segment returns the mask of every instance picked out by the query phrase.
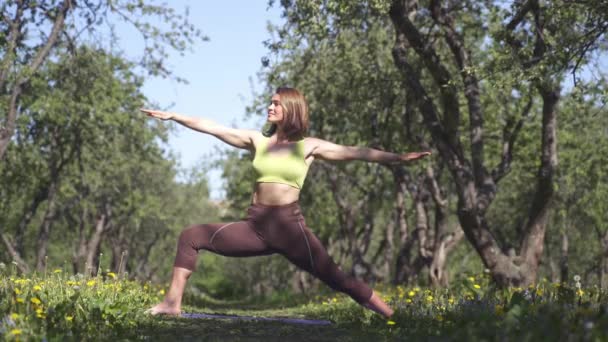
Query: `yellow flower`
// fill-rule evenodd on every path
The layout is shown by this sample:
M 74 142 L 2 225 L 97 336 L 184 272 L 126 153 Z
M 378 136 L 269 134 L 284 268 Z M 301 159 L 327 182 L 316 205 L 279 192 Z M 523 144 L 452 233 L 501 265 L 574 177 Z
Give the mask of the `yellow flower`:
M 14 335 L 15 336 L 21 335 L 22 334 L 22 330 L 20 329 L 14 329 L 12 330 L 11 330 L 10 334 Z
M 440 315 L 439 314 L 436 318 L 436 320 L 440 322 L 443 321 L 443 317 Z
M 17 299 L 16 297 L 16 302 L 19 303 L 24 303 L 24 299 L 20 297 L 18 297 Z
M 503 306 L 499 304 L 495 306 L 495 312 L 497 315 L 501 315 L 504 314 L 504 310 Z
M 394 325 L 397 323 L 391 320 L 388 320 L 387 323 L 387 325 Z
M 164 295 L 165 294 L 165 290 L 163 289 L 162 289 L 158 292 L 160 295 Z M 333 298 L 334 303 L 335 302 L 337 301 L 336 298 Z
M 90 287 L 91 287 L 95 285 L 95 280 L 90 280 L 85 284 Z
M 33 288 L 34 291 L 38 291 L 42 290 L 41 286 L 37 285 L 36 284 Z
M 31 302 L 36 305 L 42 304 L 41 303 L 40 299 L 39 299 L 35 297 L 33 297 L 32 299 L 31 297 Z
M 66 321 L 71 322 L 73 321 L 73 316 L 65 316 Z
M 22 316 L 22 315 L 15 313 L 11 313 L 10 316 L 12 320 L 16 320 L 21 318 Z
M 431 295 L 427 296 L 427 298 L 426 298 L 428 302 L 432 302 L 433 300 L 433 296 L 429 296 Z
M 471 276 L 472 277 L 470 277 L 467 279 L 471 282 L 474 282 L 475 280 L 475 278 Z
M 110 273 L 107 273 L 107 276 L 112 278 L 113 279 L 117 278 L 116 277 L 116 274 L 112 272 L 108 272 Z
M 406 301 L 406 303 L 412 303 L 412 300 L 409 298 L 407 298 Z
M 14 291 L 16 295 L 18 295 L 22 293 L 22 292 L 19 288 L 15 288 Z
M 57 269 L 53 270 L 53 273 L 62 273 L 62 270 L 60 269 Z
M 476 289 L 480 289 L 482 287 L 480 285 L 476 284 L 475 284 L 472 286 Z
M 332 297 L 332 302 L 336 303 L 337 301 L 338 300 L 334 297 L 333 299 Z M 162 291 L 162 290 L 161 289 L 161 291 Z
M 416 293 L 413 291 L 409 291 L 408 294 L 409 297 L 411 297 L 415 296 Z
M 578 289 L 576 292 L 578 296 L 582 296 L 584 295 L 584 291 L 582 289 Z
M 448 303 L 451 304 L 455 303 L 454 302 L 454 297 L 449 297 L 448 299 Z

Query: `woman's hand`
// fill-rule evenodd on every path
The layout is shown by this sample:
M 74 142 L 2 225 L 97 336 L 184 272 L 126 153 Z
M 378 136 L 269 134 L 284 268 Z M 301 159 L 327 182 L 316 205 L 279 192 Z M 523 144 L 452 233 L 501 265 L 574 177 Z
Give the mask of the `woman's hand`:
M 173 113 L 155 110 L 141 108 L 140 111 L 141 111 L 147 114 L 148 116 L 156 118 L 162 120 L 168 120 L 172 119 L 174 115 Z
M 403 161 L 410 161 L 415 160 L 431 155 L 431 153 L 430 151 L 427 151 L 423 152 L 413 152 L 400 155 L 400 159 Z

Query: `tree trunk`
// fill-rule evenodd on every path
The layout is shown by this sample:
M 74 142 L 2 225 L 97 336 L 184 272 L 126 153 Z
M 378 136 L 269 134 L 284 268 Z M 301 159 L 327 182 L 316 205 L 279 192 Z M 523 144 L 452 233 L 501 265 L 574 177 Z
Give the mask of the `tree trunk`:
M 569 278 L 569 270 L 568 259 L 569 243 L 567 231 L 567 227 L 564 227 L 561 233 L 561 250 L 559 267 L 560 271 L 560 283 L 567 283 Z
M 608 289 L 608 231 L 606 231 L 603 236 L 601 240 L 602 251 L 600 255 L 600 283 L 601 289 Z
M 53 181 L 49 188 L 48 204 L 47 209 L 40 227 L 37 242 L 36 267 L 37 271 L 42 272 L 46 267 L 46 259 L 51 228 L 56 214 L 56 199 L 58 183 Z

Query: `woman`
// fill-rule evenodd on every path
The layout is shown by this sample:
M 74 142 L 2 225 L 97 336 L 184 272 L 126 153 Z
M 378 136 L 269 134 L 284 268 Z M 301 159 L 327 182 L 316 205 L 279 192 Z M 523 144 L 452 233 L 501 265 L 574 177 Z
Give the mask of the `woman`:
M 396 154 L 368 148 L 343 146 L 316 138 L 304 136 L 308 128 L 308 109 L 304 98 L 295 88 L 279 88 L 272 97 L 268 110 L 268 122 L 272 124 L 270 131 L 262 132 L 224 127 L 207 120 L 166 112 L 142 109 L 148 116 L 164 120 L 172 120 L 192 129 L 212 135 L 233 146 L 255 152 L 253 163 L 257 178 L 246 220 L 225 223 L 193 225 L 182 232 L 179 238 L 171 285 L 163 301 L 148 311 L 153 314 L 180 314 L 182 296 L 187 279 L 195 268 L 197 253 L 201 248 L 221 255 L 241 257 L 280 253 L 297 266 L 313 274 L 335 290 L 346 293 L 360 304 L 389 318 L 394 312 L 368 285 L 348 275 L 339 269 L 315 235 L 307 228 L 298 204 L 299 194 L 309 167 L 315 159 L 328 160 L 360 160 L 383 163 L 411 161 L 429 155 L 430 152 Z

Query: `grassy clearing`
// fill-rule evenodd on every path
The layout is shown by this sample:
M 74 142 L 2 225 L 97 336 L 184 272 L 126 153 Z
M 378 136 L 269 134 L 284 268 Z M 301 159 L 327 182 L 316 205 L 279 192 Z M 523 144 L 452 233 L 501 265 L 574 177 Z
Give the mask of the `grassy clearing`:
M 162 298 L 164 290 L 159 286 L 120 279 L 110 272 L 94 277 L 68 275 L 60 269 L 49 271 L 47 275 L 20 276 L 5 268 L 0 271 L 0 337 L 5 340 L 70 340 L 97 339 L 164 340 L 168 339 L 220 341 L 289 340 L 344 341 L 412 339 L 524 341 L 549 340 L 608 340 L 608 300 L 605 293 L 594 287 L 583 288 L 578 282 L 571 286 L 542 281 L 535 287 L 499 290 L 491 287 L 486 276 L 465 278 L 451 289 L 434 290 L 415 287 L 380 288 L 381 295 L 397 310 L 392 320 L 386 321 L 357 305 L 350 299 L 342 295 L 317 297 L 304 303 L 293 298 L 285 301 L 291 306 L 281 306 L 276 299 L 269 304 L 262 302 L 224 302 L 202 297 L 187 296 L 184 311 L 268 317 L 294 317 L 330 320 L 336 323 L 329 326 L 311 326 L 287 324 L 279 322 L 208 319 L 161 318 L 147 316 L 143 311 Z

